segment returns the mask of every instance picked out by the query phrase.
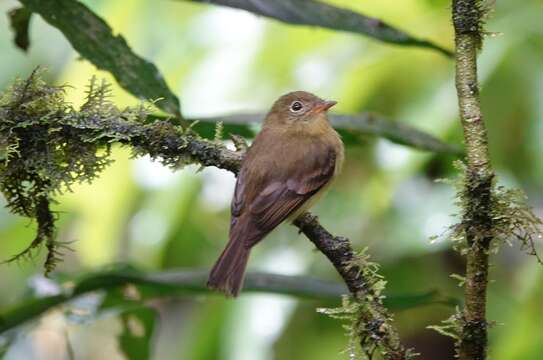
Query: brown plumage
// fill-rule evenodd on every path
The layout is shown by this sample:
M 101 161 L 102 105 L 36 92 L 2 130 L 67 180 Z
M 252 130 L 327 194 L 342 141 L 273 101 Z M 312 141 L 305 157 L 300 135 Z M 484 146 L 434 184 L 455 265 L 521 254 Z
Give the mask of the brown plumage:
M 311 206 L 326 189 L 341 167 L 343 159 L 343 145 L 338 134 L 330 125 L 327 118 L 326 111 L 337 102 L 325 101 L 310 93 L 298 91 L 281 96 L 273 105 L 264 122 L 263 127 L 244 157 L 237 181 L 231 208 L 231 220 L 229 241 L 210 273 L 208 287 L 219 290 L 230 296 L 237 296 L 241 288 L 249 254 L 251 248 L 282 222 L 287 219 L 294 220 Z

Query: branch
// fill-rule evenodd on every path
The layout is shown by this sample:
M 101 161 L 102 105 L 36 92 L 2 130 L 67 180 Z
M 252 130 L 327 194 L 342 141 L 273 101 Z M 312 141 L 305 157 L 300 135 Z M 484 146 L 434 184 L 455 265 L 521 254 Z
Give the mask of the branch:
M 316 0 L 277 0 L 273 1 L 265 0 L 184 0 L 187 1 L 225 6 L 244 10 L 289 24 L 317 26 L 330 29 L 360 34 L 385 42 L 407 46 L 414 46 L 436 50 L 449 58 L 453 56 L 451 51 L 429 41 L 416 38 L 376 18 L 369 17 L 347 9 L 334 6 Z
M 375 290 L 375 280 L 368 275 L 353 250 L 347 238 L 334 236 L 318 223 L 317 218 L 309 213 L 306 213 L 299 218 L 294 223 L 308 238 L 330 261 L 343 279 L 356 301 L 363 305 L 360 309 L 361 332 L 362 346 L 369 345 L 363 342 L 371 338 L 372 345 L 381 347 L 384 359 L 409 359 L 411 352 L 401 344 L 398 332 L 392 324 L 392 316 L 383 305 L 381 296 Z
M 488 255 L 493 236 L 492 203 L 492 195 L 494 174 L 490 164 L 487 135 L 480 106 L 479 91 L 477 76 L 477 52 L 481 44 L 481 28 L 483 12 L 481 1 L 475 0 L 453 0 L 452 16 L 455 32 L 456 54 L 456 86 L 467 155 L 467 170 L 463 197 L 465 201 L 462 223 L 468 248 L 465 287 L 465 304 L 461 317 L 462 328 L 460 333 L 459 356 L 461 360 L 486 359 L 487 345 L 486 294 L 488 279 Z

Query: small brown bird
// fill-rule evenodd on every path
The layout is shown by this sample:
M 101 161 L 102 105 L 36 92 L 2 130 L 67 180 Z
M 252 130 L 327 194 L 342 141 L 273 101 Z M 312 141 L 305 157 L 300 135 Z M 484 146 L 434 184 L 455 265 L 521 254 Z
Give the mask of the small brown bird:
M 231 206 L 231 219 L 229 241 L 210 273 L 207 287 L 224 292 L 227 296 L 237 296 L 242 286 L 246 266 L 251 248 L 282 222 L 287 219 L 294 220 L 308 209 L 328 187 L 331 181 L 341 168 L 344 156 L 343 144 L 338 134 L 331 126 L 327 117 L 327 110 L 337 103 L 333 101 L 326 101 L 308 92 L 296 91 L 282 96 L 274 104 L 265 119 L 263 127 L 244 157 L 238 177 Z

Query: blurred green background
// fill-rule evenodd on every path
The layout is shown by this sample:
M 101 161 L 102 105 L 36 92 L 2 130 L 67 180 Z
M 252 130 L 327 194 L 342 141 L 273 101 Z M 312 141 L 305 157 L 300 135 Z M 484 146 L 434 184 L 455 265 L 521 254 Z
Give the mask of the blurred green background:
M 354 35 L 307 27 L 295 27 L 260 18 L 243 11 L 176 1 L 83 1 L 128 40 L 133 50 L 158 66 L 170 86 L 181 99 L 184 116 L 193 117 L 266 110 L 279 95 L 299 88 L 339 102 L 334 111 L 345 113 L 372 111 L 411 125 L 453 143 L 461 143 L 453 78 L 453 62 L 435 51 L 388 45 Z M 61 212 L 58 237 L 74 244 L 57 271 L 61 273 L 85 273 L 124 262 L 149 272 L 183 267 L 210 268 L 227 240 L 230 200 L 235 180 L 232 174 L 210 167 L 199 173 L 191 166 L 175 173 L 146 158 L 131 159 L 128 149 L 114 148 L 115 162 L 94 183 L 74 187 L 74 192 L 60 196 L 54 209 Z M 326 198 L 313 210 L 331 232 L 350 237 L 356 249 L 368 246 L 373 259 L 381 264 L 389 295 L 409 295 L 437 289 L 444 296 L 462 297 L 462 290 L 449 275 L 463 272 L 463 261 L 444 239 L 431 243 L 429 237 L 443 233 L 454 220 L 453 189 L 434 179 L 455 176 L 453 157 L 422 152 L 368 136 L 363 145 L 348 148 L 345 170 Z M 247 294 L 234 301 L 212 296 L 158 298 L 148 304 L 156 312 L 149 359 L 285 360 L 290 359 L 346 359 L 348 354 L 340 354 L 347 341 L 338 322 L 315 312 L 317 307 L 338 305 L 331 301 L 303 300 L 271 294 Z M 496 33 L 487 38 L 479 60 L 483 107 L 489 131 L 492 160 L 503 184 L 524 189 L 539 215 L 543 215 L 543 40 L 542 0 L 499 0 L 486 29 Z M 91 310 L 101 298 L 94 294 L 57 309 L 1 338 L 0 345 L 8 343 L 4 359 L 125 359 L 117 339 L 128 325 L 143 333 L 150 312 L 139 313 L 137 320 L 114 312 L 95 316 Z M 516 246 L 504 248 L 493 260 L 487 317 L 497 323 L 490 333 L 492 359 L 543 359 L 543 325 L 540 320 L 543 291 L 543 271 L 534 258 L 523 255 Z M 49 82 L 72 85 L 67 96 L 76 106 L 82 102 L 86 84 L 93 74 L 114 82 L 113 78 L 79 57 L 61 33 L 34 15 L 31 25 L 31 46 L 27 55 L 14 47 L 6 15 L 0 18 L 0 89 L 4 89 L 18 76 L 26 77 L 37 64 L 46 67 Z M 411 33 L 451 48 L 450 2 L 442 0 L 405 0 L 357 1 L 337 0 L 329 2 L 375 16 Z M 294 228 L 283 224 L 254 250 L 248 269 L 287 274 L 307 274 L 327 280 L 340 280 L 327 260 Z M 452 342 L 425 327 L 440 322 L 454 312 L 452 307 L 437 304 L 396 312 L 396 321 L 407 344 L 417 346 L 422 359 L 453 358 Z M 41 256 L 0 269 L 0 308 L 6 308 L 31 295 L 55 293 L 55 283 L 41 277 Z M 0 253 L 3 260 L 25 248 L 33 237 L 34 224 L 0 209 Z M 138 101 L 114 84 L 113 101 L 120 105 L 133 105 Z M 1 14 L 17 6 L 17 1 L 0 1 Z M 144 351 L 128 357 L 147 358 Z

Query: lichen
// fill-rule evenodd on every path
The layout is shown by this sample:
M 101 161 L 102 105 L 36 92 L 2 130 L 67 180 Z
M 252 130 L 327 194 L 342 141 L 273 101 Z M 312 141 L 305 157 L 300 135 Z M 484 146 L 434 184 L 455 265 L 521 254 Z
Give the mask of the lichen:
M 215 127 L 214 142 L 218 144 L 222 144 L 222 140 L 224 135 L 224 125 L 222 121 L 220 121 L 216 123 Z
M 492 181 L 489 208 L 491 225 L 488 229 L 477 234 L 480 238 L 492 238 L 490 252 L 497 253 L 504 243 L 512 246 L 516 240 L 521 249 L 536 257 L 538 262 L 542 263 L 535 246 L 535 240 L 543 238 L 543 221 L 535 215 L 532 208 L 527 202 L 527 198 L 524 192 L 518 189 L 509 189 Z M 442 234 L 431 239 L 447 237 L 452 243 L 454 248 L 462 255 L 466 255 L 470 248 L 466 240 L 466 230 L 471 224 L 469 200 L 470 196 L 468 192 L 473 186 L 468 183 L 467 167 L 461 161 L 457 161 L 453 164 L 459 172 L 459 176 L 453 180 L 438 180 L 450 184 L 456 189 L 455 204 L 461 211 L 452 215 L 462 220 L 452 225 Z
M 535 240 L 543 237 L 543 221 L 534 214 L 531 206 L 527 202 L 527 198 L 523 191 L 516 189 L 510 189 L 496 184 L 493 177 L 485 181 L 491 182 L 480 187 L 479 179 L 468 172 L 467 166 L 459 160 L 453 164 L 459 172 L 459 176 L 453 180 L 439 180 L 450 184 L 456 189 L 455 204 L 460 210 L 459 214 L 453 215 L 461 220 L 447 228 L 443 235 L 431 237 L 434 238 L 446 237 L 451 241 L 455 250 L 465 256 L 477 246 L 486 241 L 487 246 L 483 248 L 488 254 L 497 253 L 504 243 L 512 246 L 515 242 L 519 244 L 520 248 L 529 254 L 534 255 L 539 263 L 543 264 L 536 250 Z M 458 342 L 462 339 L 466 327 L 491 326 L 492 322 L 484 322 L 484 324 L 470 324 L 465 320 L 463 312 L 457 309 L 456 313 L 439 325 L 429 327 L 444 335 L 450 336 Z M 459 286 L 464 286 L 467 280 L 464 276 L 453 273 L 452 277 L 459 281 Z M 473 201 L 482 197 L 489 201 Z M 487 214 L 483 219 L 479 217 L 481 212 Z M 488 194 L 476 193 L 487 190 Z M 483 211 L 479 208 L 483 206 L 487 207 Z
M 65 100 L 66 86 L 49 85 L 41 79 L 43 70 L 37 69 L 26 79 L 17 79 L 11 87 L 0 95 L 0 188 L 6 199 L 7 207 L 12 213 L 34 219 L 37 224 L 36 237 L 26 249 L 5 261 L 11 262 L 33 254 L 35 249 L 45 245 L 47 252 L 45 263 L 45 274 L 50 273 L 61 258 L 62 250 L 68 247 L 55 238 L 55 213 L 50 207 L 57 195 L 70 190 L 73 184 L 92 181 L 112 162 L 110 155 L 112 143 L 118 143 L 131 146 L 134 156 L 147 154 L 169 166 L 176 167 L 195 161 L 192 156 L 179 151 L 186 145 L 187 138 L 198 136 L 193 133 L 184 132 L 182 128 L 165 121 L 145 122 L 153 107 L 151 102 L 121 110 L 110 101 L 110 85 L 92 78 L 88 86 L 84 103 L 78 110 Z
M 440 325 L 432 325 L 426 328 L 434 330 L 442 335 L 450 337 L 458 344 L 461 338 L 463 320 L 462 313 L 458 307 L 455 313 L 447 319 L 442 321 Z
M 365 282 L 364 290 L 359 292 L 355 297 L 343 296 L 341 306 L 334 308 L 318 308 L 316 311 L 342 321 L 348 340 L 347 346 L 343 351 L 350 360 L 361 359 L 372 359 L 375 353 L 380 353 L 384 358 L 388 358 L 386 350 L 390 346 L 383 346 L 389 333 L 389 327 L 392 320 L 384 310 L 383 303 L 386 282 L 379 273 L 379 265 L 370 261 L 367 252 L 367 247 L 354 256 L 352 260 L 347 264 L 347 269 L 353 269 L 358 272 L 357 276 Z M 409 349 L 405 351 L 405 359 L 414 358 L 417 354 Z

